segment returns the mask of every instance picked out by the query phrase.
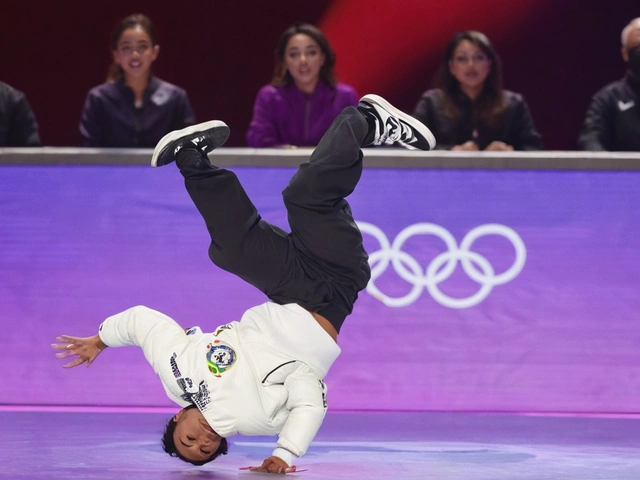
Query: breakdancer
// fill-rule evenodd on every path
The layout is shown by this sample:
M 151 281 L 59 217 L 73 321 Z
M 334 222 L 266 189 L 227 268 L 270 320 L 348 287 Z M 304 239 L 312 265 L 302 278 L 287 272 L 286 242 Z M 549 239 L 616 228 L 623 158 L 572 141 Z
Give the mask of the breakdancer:
M 341 351 L 336 341 L 344 320 L 350 314 L 359 291 L 365 288 L 371 275 L 360 232 L 345 198 L 354 191 L 363 170 L 362 146 L 398 144 L 410 149 L 430 150 L 436 144 L 430 130 L 377 95 L 365 95 L 357 107 L 347 107 L 333 123 L 307 162 L 301 165 L 283 192 L 291 233 L 263 221 L 233 172 L 212 165 L 206 154 L 225 143 L 230 129 L 221 121 L 212 121 L 172 132 L 160 140 L 153 153 L 151 166 L 162 166 L 176 161 L 190 196 L 204 220 L 211 239 L 209 255 L 215 265 L 234 274 L 264 292 L 270 301 L 247 310 L 240 320 L 225 324 L 207 334 L 197 327 L 183 329 L 167 315 L 139 305 L 104 320 L 95 336 L 83 338 L 62 335 L 53 346 L 59 358 L 78 356 L 64 367 L 92 364 L 101 351 L 108 347 L 139 346 L 159 377 L 169 398 L 183 408 L 168 422 L 163 440 L 165 452 L 200 466 L 227 452 L 227 437 L 234 435 L 278 435 L 277 448 L 256 470 L 271 473 L 294 473 L 296 459 L 305 453 L 323 421 L 327 409 L 325 375 Z

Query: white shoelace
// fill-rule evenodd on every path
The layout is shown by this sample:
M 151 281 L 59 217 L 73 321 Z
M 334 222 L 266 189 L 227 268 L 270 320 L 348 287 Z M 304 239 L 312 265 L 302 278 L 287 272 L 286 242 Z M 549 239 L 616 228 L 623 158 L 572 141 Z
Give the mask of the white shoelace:
M 393 119 L 392 124 L 386 123 L 386 127 L 385 131 L 381 133 L 378 145 L 379 144 L 393 144 L 399 141 L 402 137 L 402 124 L 396 119 L 392 117 L 388 117 Z M 389 120 L 387 118 L 387 123 Z

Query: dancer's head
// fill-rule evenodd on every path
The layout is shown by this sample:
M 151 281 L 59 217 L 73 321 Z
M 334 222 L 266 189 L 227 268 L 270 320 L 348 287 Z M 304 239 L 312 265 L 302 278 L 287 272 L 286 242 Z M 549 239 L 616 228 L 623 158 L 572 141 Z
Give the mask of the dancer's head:
M 203 465 L 212 461 L 220 455 L 226 455 L 228 450 L 228 443 L 226 438 L 221 437 L 211 429 L 201 412 L 193 404 L 182 410 L 168 421 L 165 430 L 162 440 L 164 450 L 172 456 L 179 458 L 195 465 Z
M 502 87 L 502 80 L 501 63 L 498 55 L 488 38 L 481 32 L 468 30 L 457 33 L 451 40 L 445 50 L 439 73 L 439 87 L 451 95 L 461 91 L 465 92 L 490 93 L 499 92 Z
M 159 53 L 159 47 L 151 20 L 143 14 L 135 14 L 127 17 L 118 22 L 111 35 L 110 47 L 112 54 L 113 62 L 108 75 L 108 80 L 117 80 L 123 77 L 126 79 L 145 76 L 149 76 L 152 64 L 156 59 Z
M 304 23 L 299 23 L 293 25 L 282 33 L 275 52 L 275 66 L 272 84 L 276 86 L 289 85 L 293 83 L 302 91 L 313 90 L 320 79 L 333 86 L 337 81 L 333 68 L 335 64 L 335 55 L 325 35 L 315 26 Z

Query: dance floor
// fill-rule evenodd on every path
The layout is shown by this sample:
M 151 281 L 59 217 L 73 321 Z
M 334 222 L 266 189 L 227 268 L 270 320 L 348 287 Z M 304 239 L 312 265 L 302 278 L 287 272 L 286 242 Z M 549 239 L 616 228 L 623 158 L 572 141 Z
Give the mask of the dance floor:
M 518 415 L 474 413 L 430 413 L 390 412 L 344 413 L 328 413 L 324 424 L 307 454 L 298 461 L 298 469 L 307 469 L 287 476 L 309 480 L 348 479 L 456 479 L 492 480 L 509 479 L 598 480 L 640 480 L 640 417 L 628 416 L 615 417 Z M 0 479 L 173 479 L 196 478 L 219 480 L 273 478 L 273 475 L 241 471 L 240 467 L 258 464 L 269 455 L 274 445 L 274 438 L 254 437 L 232 437 L 229 454 L 203 467 L 195 467 L 168 456 L 161 450 L 159 436 L 169 414 L 141 410 L 136 412 L 57 409 L 45 411 L 6 407 L 0 410 Z

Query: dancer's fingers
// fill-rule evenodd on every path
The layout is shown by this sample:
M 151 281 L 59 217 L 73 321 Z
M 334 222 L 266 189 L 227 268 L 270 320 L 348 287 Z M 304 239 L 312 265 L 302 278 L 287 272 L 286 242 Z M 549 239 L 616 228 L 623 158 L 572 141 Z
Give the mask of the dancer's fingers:
M 67 351 L 60 352 L 55 354 L 56 358 L 63 359 L 77 354 L 70 350 L 65 350 Z
M 71 343 L 75 343 L 78 339 L 79 341 L 78 337 L 76 337 L 65 335 L 61 335 L 57 337 L 56 340 L 61 343 L 67 343 L 65 344 Z
M 63 365 L 63 368 L 72 368 L 78 366 L 82 364 L 87 360 L 81 357 L 79 357 L 73 361 Z

